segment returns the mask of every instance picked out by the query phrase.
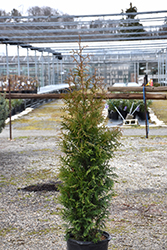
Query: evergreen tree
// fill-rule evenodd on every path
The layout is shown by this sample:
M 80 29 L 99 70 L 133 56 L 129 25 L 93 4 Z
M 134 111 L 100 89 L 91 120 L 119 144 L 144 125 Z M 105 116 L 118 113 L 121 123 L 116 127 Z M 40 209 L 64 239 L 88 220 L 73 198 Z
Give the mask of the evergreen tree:
M 137 9 L 134 5 L 133 7 L 131 2 L 130 5 L 130 7 L 124 12 L 127 13 L 126 19 L 124 18 L 122 18 L 120 22 L 120 26 L 121 28 L 124 27 L 128 29 L 121 29 L 120 32 L 125 34 L 126 32 L 127 37 L 132 37 L 141 36 L 145 35 L 143 33 L 147 32 L 143 29 L 143 25 L 138 21 L 140 20 L 134 18 L 137 16 Z M 123 11 L 122 9 L 122 13 L 124 13 Z M 139 33 L 143 32 L 142 33 L 142 34 Z M 131 28 L 133 29 L 130 29 Z
M 72 57 L 77 64 L 77 67 L 72 71 L 68 81 L 70 88 L 69 94 L 64 95 L 66 117 L 65 115 L 62 124 L 62 133 L 63 135 L 61 147 L 64 154 L 61 158 L 61 165 L 59 177 L 63 181 L 63 185 L 60 188 L 61 193 L 60 200 L 64 207 L 63 212 L 63 217 L 66 222 L 67 220 L 67 239 L 71 233 L 76 240 L 87 241 L 95 241 L 99 240 L 99 229 L 103 229 L 109 210 L 110 200 L 113 194 L 113 188 L 115 177 L 113 170 L 110 165 L 109 160 L 113 157 L 114 151 L 119 145 L 118 139 L 120 135 L 119 130 L 109 130 L 104 126 L 100 125 L 104 120 L 102 113 L 104 106 L 103 100 L 97 97 L 100 90 L 103 94 L 102 80 L 96 77 L 95 73 L 93 77 L 89 77 L 88 70 L 88 66 L 86 62 L 87 58 L 82 55 L 82 49 L 80 46 L 78 51 L 75 52 L 78 57 Z
M 0 94 L 0 132 L 1 134 L 2 130 L 5 126 L 5 120 L 7 119 L 9 111 L 8 113 L 8 110 L 7 103 L 4 97 Z

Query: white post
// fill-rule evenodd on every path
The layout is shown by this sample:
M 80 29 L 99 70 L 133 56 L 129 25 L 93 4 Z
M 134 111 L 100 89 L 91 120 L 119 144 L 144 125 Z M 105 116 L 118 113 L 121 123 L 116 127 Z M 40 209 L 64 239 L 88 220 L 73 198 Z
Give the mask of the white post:
M 35 52 L 35 76 L 37 79 L 37 62 L 36 49 Z
M 55 82 L 55 78 L 54 67 L 54 55 L 52 55 L 52 79 L 53 79 L 52 83 L 54 86 Z
M 62 59 L 61 61 L 61 85 L 62 83 L 63 72 L 62 65 Z
M 136 82 L 136 63 L 134 61 L 134 82 Z
M 160 83 L 160 53 L 158 53 L 158 83 Z
M 44 67 L 43 56 L 43 50 L 42 53 L 41 57 L 42 61 L 42 73 L 41 71 L 42 75 L 42 87 L 44 87 L 44 69 L 43 65 Z
M 138 82 L 139 76 L 139 61 L 137 64 L 137 78 L 136 82 Z
M 6 44 L 6 59 L 7 73 L 7 78 L 9 75 L 9 67 L 8 54 L 8 44 Z
M 166 49 L 166 56 L 165 69 L 165 81 L 166 79 L 165 87 L 167 84 L 167 47 Z
M 50 62 L 49 51 L 48 53 L 48 85 L 52 85 L 50 83 Z
M 58 58 L 57 59 L 57 83 L 59 83 L 59 71 Z
M 17 45 L 17 49 L 18 63 L 18 76 L 20 76 L 20 64 L 19 51 L 19 45 Z
M 29 77 L 29 48 L 27 48 L 27 69 L 28 79 Z

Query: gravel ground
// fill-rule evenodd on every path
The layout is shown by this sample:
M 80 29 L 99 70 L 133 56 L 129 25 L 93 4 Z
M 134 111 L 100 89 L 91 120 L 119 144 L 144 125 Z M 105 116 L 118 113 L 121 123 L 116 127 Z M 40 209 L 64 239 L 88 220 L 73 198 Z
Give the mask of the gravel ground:
M 20 119 L 14 126 L 13 136 L 14 140 L 8 141 L 8 127 L 6 127 L 0 135 L 0 167 L 1 171 L 0 180 L 0 187 L 1 191 L 0 198 L 0 249 L 7 250 L 19 249 L 30 250 L 66 250 L 66 245 L 60 212 L 61 206 L 58 201 L 58 197 L 59 193 L 54 191 L 31 192 L 27 192 L 20 189 L 30 185 L 40 183 L 46 183 L 56 181 L 59 170 L 59 164 L 58 157 L 61 153 L 58 146 L 60 138 L 60 126 L 58 122 L 54 130 L 21 130 L 17 129 Z M 115 195 L 111 203 L 110 214 L 106 226 L 106 231 L 110 233 L 112 238 L 109 244 L 109 250 L 117 249 L 158 250 L 167 249 L 167 180 L 167 128 L 157 128 L 155 129 L 150 129 L 150 135 L 148 139 L 145 138 L 144 129 L 124 129 L 121 141 L 122 145 L 116 153 L 111 162 L 111 167 L 115 167 L 115 171 L 118 175 L 118 183 L 115 184 Z

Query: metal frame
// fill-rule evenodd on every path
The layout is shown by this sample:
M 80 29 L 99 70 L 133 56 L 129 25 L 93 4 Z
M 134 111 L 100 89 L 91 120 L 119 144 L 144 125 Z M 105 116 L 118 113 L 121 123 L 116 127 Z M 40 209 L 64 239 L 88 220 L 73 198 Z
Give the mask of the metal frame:
M 129 13 L 140 18 L 133 19 L 127 19 L 127 13 L 121 13 L 100 15 L 50 16 L 0 16 L 0 44 L 6 44 L 6 60 L 7 76 L 9 73 L 9 63 L 8 46 L 12 45 L 17 46 L 18 70 L 18 76 L 20 73 L 20 57 L 19 47 L 27 49 L 27 75 L 30 76 L 29 68 L 31 51 L 35 52 L 33 59 L 35 67 L 35 75 L 37 75 L 38 68 L 37 52 L 41 52 L 41 70 L 42 74 L 41 81 L 41 86 L 45 86 L 44 77 L 44 53 L 48 53 L 46 63 L 48 67 L 48 81 L 54 83 L 55 79 L 54 70 L 57 65 L 57 76 L 60 76 L 60 81 L 63 82 L 62 68 L 67 64 L 71 65 L 70 53 L 71 49 L 77 49 L 80 36 L 83 45 L 88 44 L 89 47 L 85 49 L 84 53 L 88 53 L 93 56 L 92 65 L 97 64 L 103 69 L 97 73 L 103 74 L 107 82 L 108 74 L 107 64 L 129 63 L 133 63 L 133 69 L 135 76 L 139 71 L 139 62 L 145 61 L 147 66 L 149 61 L 156 61 L 158 64 L 158 81 L 162 82 L 167 80 L 167 24 L 164 24 L 167 19 L 166 15 L 167 10 L 161 10 L 159 11 L 150 11 L 134 13 Z M 143 27 L 146 31 L 139 34 L 136 30 L 138 26 L 135 26 L 136 21 L 142 23 Z M 129 24 L 133 25 L 129 27 L 121 27 L 120 24 Z M 163 26 L 165 30 L 159 29 Z M 58 60 L 63 58 L 63 60 Z

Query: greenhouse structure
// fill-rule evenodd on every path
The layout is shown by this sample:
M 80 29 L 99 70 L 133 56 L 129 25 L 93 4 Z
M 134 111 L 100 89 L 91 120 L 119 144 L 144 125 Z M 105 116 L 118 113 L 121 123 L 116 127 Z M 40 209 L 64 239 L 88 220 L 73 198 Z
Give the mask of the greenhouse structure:
M 167 10 L 162 11 L 152 11 L 132 13 L 124 13 L 100 15 L 64 16 L 0 16 L 0 88 L 3 83 L 3 81 L 12 75 L 23 76 L 30 78 L 38 79 L 40 86 L 63 84 L 68 76 L 70 69 L 74 67 L 75 63 L 71 56 L 72 50 L 78 50 L 78 45 L 79 39 L 85 48 L 84 53 L 90 57 L 89 68 L 89 75 L 94 74 L 95 70 L 97 75 L 103 77 L 106 85 L 111 86 L 116 83 L 122 83 L 126 84 L 132 82 L 142 85 L 145 74 L 148 74 L 148 79 L 152 79 L 154 83 L 167 86 Z

